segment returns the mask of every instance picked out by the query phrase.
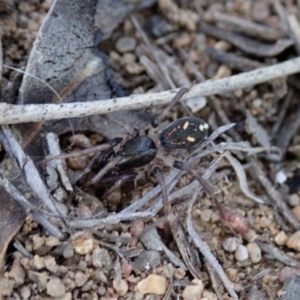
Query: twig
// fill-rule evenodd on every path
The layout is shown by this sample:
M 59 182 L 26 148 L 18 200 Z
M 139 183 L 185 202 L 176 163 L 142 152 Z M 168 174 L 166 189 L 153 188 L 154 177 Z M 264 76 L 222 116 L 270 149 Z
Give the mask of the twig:
M 274 3 L 274 7 L 278 14 L 282 22 L 281 22 L 286 32 L 294 42 L 295 43 L 295 47 L 298 53 L 299 54 L 300 54 L 300 50 L 299 37 L 295 31 L 294 32 L 295 26 L 298 27 L 299 25 L 295 23 L 297 23 L 297 19 L 295 19 L 292 21 L 289 17 L 284 7 L 279 0 L 274 0 L 273 3 Z M 293 24 L 289 23 L 292 22 Z
M 188 232 L 190 236 L 195 244 L 197 246 L 209 265 L 215 270 L 216 274 L 217 274 L 227 290 L 231 297 L 235 299 L 239 299 L 232 287 L 233 285 L 229 280 L 226 275 L 221 266 L 215 257 L 211 252 L 207 245 L 203 242 L 201 238 L 195 230 L 193 226 L 191 216 L 192 208 L 197 197 L 198 192 L 197 190 L 194 194 L 193 198 L 188 208 L 187 225 Z M 198 188 L 201 189 L 201 187 Z
M 148 212 L 138 212 L 136 213 L 119 213 L 115 215 L 109 215 L 108 217 L 101 219 L 89 219 L 73 220 L 69 222 L 69 225 L 74 228 L 94 228 L 98 226 L 101 226 L 111 224 L 117 224 L 123 221 L 136 220 L 134 219 L 140 218 L 144 218 L 153 217 L 153 214 L 152 214 Z
M 300 126 L 300 105 L 298 105 L 294 110 L 294 111 L 293 115 L 288 118 L 284 123 L 277 135 L 277 137 L 276 146 L 280 148 L 284 155 L 293 138 L 298 130 Z
M 260 242 L 257 242 L 259 247 L 265 252 L 268 254 L 268 258 L 270 259 L 274 259 L 288 266 L 298 268 L 300 267 L 300 263 L 295 259 L 284 251 L 275 246 L 274 245 Z
M 16 159 L 21 169 L 24 171 L 25 175 L 26 182 L 33 192 L 35 196 L 39 198 L 48 208 L 52 212 L 57 215 L 62 215 L 60 211 L 56 208 L 55 204 L 50 196 L 46 187 L 40 176 L 38 171 L 35 166 L 32 160 L 26 155 L 21 147 L 10 130 L 7 126 L 2 126 L 0 129 L 0 139 L 5 149 L 13 159 Z M 62 221 L 60 221 L 60 226 L 65 227 Z M 37 215 L 37 213 L 34 214 Z
M 187 270 L 186 266 L 184 264 L 181 259 L 174 255 L 172 251 L 168 249 L 162 241 L 161 238 L 158 233 L 156 228 L 152 225 L 148 226 L 147 225 L 139 238 L 139 239 L 143 244 L 147 250 L 163 251 L 165 254 L 174 265 L 179 267 L 183 269 L 183 270 Z
M 133 24 L 144 42 L 150 50 L 156 61 L 158 69 L 159 69 L 164 77 L 164 81 L 166 82 L 169 87 L 174 88 L 176 87 L 173 81 L 169 75 L 169 73 L 166 66 L 165 65 L 159 58 L 157 51 L 153 45 L 152 47 L 152 45 L 146 34 L 140 25 L 138 21 L 134 15 L 131 15 L 130 17 Z M 157 81 L 157 79 L 154 80 Z
M 45 215 L 49 215 L 51 214 L 46 214 L 42 211 L 29 202 L 18 190 L 4 175 L 0 169 L 0 186 L 2 186 L 6 191 L 9 194 L 16 200 L 17 200 L 19 204 L 23 206 L 24 209 L 29 210 L 31 211 L 33 216 L 35 220 L 41 224 L 53 235 L 59 238 L 63 238 L 63 235 L 59 229 L 57 228 L 51 223 L 46 219 Z M 50 216 L 54 216 L 53 214 Z
M 48 162 L 47 165 L 47 170 L 48 168 L 56 170 L 59 175 L 63 185 L 65 189 L 69 192 L 73 192 L 73 188 L 67 174 L 66 170 L 67 168 L 66 163 L 64 160 L 60 159 L 61 160 L 53 160 Z M 57 135 L 51 132 L 49 133 L 48 133 L 46 137 L 49 150 L 52 156 L 53 155 L 60 155 L 60 149 L 58 137 Z
M 223 299 L 220 287 L 220 279 L 216 276 L 215 272 L 211 266 L 205 261 L 204 262 L 204 266 L 205 266 L 210 278 L 212 286 L 218 298 L 218 300 L 222 300 Z M 222 293 L 224 291 L 223 287 L 222 289 Z
M 269 195 L 275 202 L 280 211 L 285 218 L 293 227 L 294 228 L 298 230 L 300 229 L 300 224 L 290 211 L 287 205 L 283 200 L 280 194 L 274 187 L 270 180 L 269 180 L 267 175 L 264 171 L 262 166 L 255 159 L 251 159 L 252 168 L 255 172 L 255 176 L 260 182 L 262 184 L 266 191 Z
M 270 140 L 273 140 L 279 129 L 280 128 L 285 117 L 290 104 L 294 94 L 293 90 L 290 90 L 287 96 L 285 97 L 284 102 L 281 108 L 280 109 L 279 116 L 278 114 L 277 120 L 273 127 L 271 131 L 270 138 Z
M 282 30 L 255 23 L 247 20 L 244 18 L 240 18 L 236 17 L 231 14 L 227 14 L 216 12 L 213 16 L 216 22 L 221 22 L 234 28 L 234 31 L 246 34 L 253 37 L 258 38 L 264 39 L 270 41 L 277 41 L 285 36 L 284 32 Z
M 65 103 L 55 104 L 37 104 L 15 105 L 4 103 L 0 103 L 0 119 L 1 124 L 12 124 L 28 122 L 35 122 L 87 116 L 89 115 L 104 114 L 116 111 L 137 109 L 149 107 L 156 105 L 164 105 L 168 103 L 179 89 L 157 93 L 141 95 L 133 95 L 126 97 L 88 102 Z M 183 98 L 183 100 L 198 97 L 219 94 L 230 91 L 244 88 L 285 76 L 291 75 L 300 72 L 300 57 L 299 57 L 274 65 L 262 68 L 252 71 L 213 81 L 210 80 L 192 87 L 189 91 Z
M 16 159 L 21 169 L 25 171 L 26 180 L 28 184 L 37 197 L 39 197 L 52 212 L 59 214 L 50 196 L 44 183 L 40 177 L 39 173 L 31 159 L 24 153 L 21 147 L 10 130 L 7 126 L 3 126 L 0 130 L 0 139 L 5 149 L 13 159 Z
M 229 153 L 225 153 L 225 157 L 231 165 L 233 168 L 237 176 L 237 178 L 239 182 L 240 187 L 243 193 L 249 198 L 258 203 L 264 203 L 264 202 L 261 198 L 257 196 L 249 190 L 248 183 L 247 179 L 246 174 L 240 162 Z

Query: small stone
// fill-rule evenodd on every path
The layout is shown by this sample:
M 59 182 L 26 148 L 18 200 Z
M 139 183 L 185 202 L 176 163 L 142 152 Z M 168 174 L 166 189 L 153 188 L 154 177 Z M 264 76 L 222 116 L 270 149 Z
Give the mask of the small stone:
M 13 288 L 13 284 L 14 286 L 13 280 L 10 280 L 4 277 L 2 277 L 1 280 L 1 292 L 0 297 L 1 295 L 4 296 L 9 296 L 12 294 Z
M 92 253 L 95 248 L 98 247 L 98 243 L 92 238 L 91 237 L 85 238 L 87 237 L 82 237 L 78 239 L 74 241 L 73 240 L 73 245 L 75 252 L 76 253 L 80 255 L 85 255 L 89 253 Z
M 120 280 L 114 279 L 113 282 L 113 286 L 118 295 L 123 296 L 127 293 L 128 289 L 129 288 L 127 283 L 126 280 L 122 279 Z
M 134 295 L 134 298 L 132 299 L 139 300 L 144 300 L 145 299 L 144 295 L 138 292 L 137 291 Z
M 233 92 L 235 96 L 235 97 L 240 98 L 244 95 L 244 93 L 242 89 L 238 89 Z
M 203 291 L 205 292 L 203 292 L 201 300 L 218 300 L 218 298 L 216 294 L 212 292 L 205 290 Z
M 167 281 L 165 277 L 158 275 L 154 274 L 150 274 L 149 276 L 137 283 L 137 291 L 142 294 L 148 294 L 162 295 L 166 292 L 167 286 Z
M 113 267 L 113 263 L 108 251 L 99 247 L 98 247 L 93 251 L 92 258 L 92 263 L 95 267 L 105 269 L 103 270 L 109 272 Z
M 260 218 L 258 224 L 259 222 L 259 226 L 262 228 L 266 228 L 269 227 L 272 222 L 272 220 L 267 218 L 263 216 L 263 217 Z
M 63 279 L 63 281 L 65 285 L 66 290 L 74 290 L 76 287 L 76 285 L 73 279 L 66 276 Z
M 36 254 L 33 258 L 33 263 L 32 263 L 35 269 L 39 270 L 44 268 L 45 266 L 44 262 L 44 258 L 37 255 Z
M 252 103 L 254 107 L 259 108 L 262 106 L 263 102 L 264 101 L 260 98 L 254 98 Z
M 25 272 L 23 268 L 20 263 L 19 259 L 15 259 L 13 263 L 12 267 L 9 273 L 8 274 L 9 278 L 10 278 L 14 280 L 14 287 L 17 287 L 23 284 L 25 280 Z
M 148 17 L 150 18 L 146 18 L 146 26 L 149 31 L 154 37 L 158 38 L 169 33 L 172 28 L 162 16 L 158 15 L 152 15 Z
M 131 37 L 122 37 L 118 39 L 116 43 L 116 48 L 119 53 L 133 52 L 136 46 L 136 39 L 135 39 Z
M 75 274 L 74 278 L 76 286 L 79 287 L 81 287 L 87 282 L 88 278 L 86 274 L 80 271 L 77 271 Z
M 29 286 L 23 286 L 20 291 L 21 298 L 24 299 L 28 299 L 31 295 L 31 291 Z
M 28 273 L 29 280 L 30 279 L 33 283 L 34 281 L 39 292 L 44 292 L 46 289 L 49 277 L 49 276 L 43 273 L 30 271 Z
M 286 182 L 287 178 L 287 175 L 281 170 L 278 172 L 277 173 L 275 179 L 276 182 L 280 184 L 284 184 L 282 183 Z
M 46 246 L 53 247 L 60 245 L 60 242 L 58 238 L 53 236 L 50 236 L 46 238 L 45 243 Z
M 65 293 L 65 287 L 64 283 L 60 279 L 56 277 L 52 277 L 47 284 L 47 291 L 46 291 L 49 296 L 54 297 L 62 297 Z
M 64 248 L 63 253 L 63 257 L 66 258 L 70 258 L 74 256 L 74 248 L 72 244 L 69 244 Z
M 134 237 L 139 237 L 142 233 L 144 229 L 144 223 L 142 219 L 135 219 L 137 220 L 133 221 L 130 227 L 130 232 L 133 238 Z
M 36 234 L 32 236 L 32 239 L 33 249 L 36 250 L 40 249 L 43 244 L 44 246 L 45 239 L 44 237 L 40 237 L 40 236 Z
M 180 268 L 178 268 L 174 270 L 174 274 L 173 275 L 176 280 L 180 280 L 185 276 L 186 272 L 186 271 Z
M 284 231 L 280 231 L 275 237 L 274 239 L 275 243 L 279 246 L 281 246 L 285 245 L 285 242 L 286 244 L 288 238 L 285 232 Z
M 190 98 L 186 101 L 186 105 L 189 107 L 193 114 L 197 112 L 206 106 L 207 102 L 207 98 L 205 97 L 198 97 L 196 98 Z M 211 218 L 212 210 L 207 209 L 207 211 L 211 211 L 211 212 L 210 216 Z
M 49 271 L 53 273 L 57 273 L 58 267 L 58 265 L 57 265 L 54 257 L 50 256 L 46 256 L 44 259 L 45 266 Z
M 240 244 L 235 252 L 235 254 L 234 254 L 237 261 L 243 261 L 247 260 L 249 256 L 247 248 L 243 245 Z
M 226 273 L 228 277 L 231 281 L 236 282 L 238 280 L 237 273 L 238 275 L 238 270 L 233 268 L 227 268 L 226 271 Z
M 98 288 L 97 292 L 99 296 L 104 296 L 106 292 L 106 288 L 103 286 L 104 287 L 99 287 L 99 290 Z
M 226 65 L 222 64 L 218 69 L 216 74 L 214 75 L 214 79 L 220 79 L 228 77 L 232 74 L 232 70 L 228 67 Z
M 161 260 L 161 256 L 159 252 L 152 250 L 148 250 L 144 251 L 134 260 L 133 265 L 134 269 L 140 271 L 140 272 L 147 271 L 158 266 L 159 265 Z
M 173 48 L 182 48 L 187 46 L 190 45 L 193 40 L 194 40 L 192 36 L 188 33 L 184 33 L 177 36 L 176 37 L 173 41 Z
M 208 222 L 210 219 L 212 214 L 212 210 L 208 209 L 203 209 L 205 210 L 200 211 L 200 216 L 203 221 Z
M 280 271 L 278 276 L 279 282 L 283 283 L 289 278 L 296 275 L 299 276 L 300 276 L 300 269 L 298 268 L 287 267 L 283 267 Z
M 82 292 L 87 292 L 91 290 L 94 284 L 94 281 L 92 280 L 87 281 L 86 283 L 81 289 Z
M 133 53 L 126 53 L 122 55 L 120 63 L 122 67 L 123 66 L 124 67 L 128 65 L 133 65 L 131 64 L 136 63 L 137 58 L 135 54 Z
M 240 244 L 240 240 L 238 238 L 234 237 L 230 237 L 230 238 L 225 239 L 222 245 L 224 250 L 230 253 L 231 253 L 237 250 L 237 248 Z
M 74 134 L 68 139 L 70 144 L 73 146 L 71 147 L 78 147 L 84 149 L 86 149 L 92 147 L 90 140 L 86 135 L 82 134 Z
M 56 188 L 53 194 L 53 197 L 58 201 L 57 206 L 57 210 L 59 210 L 61 214 L 62 215 L 66 215 L 68 211 L 68 210 L 67 206 L 63 203 L 60 203 L 63 201 L 67 199 L 68 197 L 68 195 L 65 189 L 61 187 L 57 188 Z M 51 247 L 53 246 L 49 246 L 47 247 Z M 50 242 L 51 244 L 51 241 Z
M 289 204 L 293 207 L 300 205 L 300 199 L 299 195 L 295 194 L 291 194 L 293 195 L 290 195 L 289 200 Z
M 102 283 L 108 283 L 108 280 L 106 274 L 101 269 L 97 268 L 94 273 L 95 278 L 97 281 L 98 282 L 101 284 Z
M 86 155 L 81 155 L 83 156 L 79 156 L 71 157 L 67 158 L 67 163 L 68 167 L 69 167 L 73 170 L 83 170 L 88 164 L 89 163 L 88 158 Z M 75 148 L 74 147 L 74 151 L 78 151 L 81 149 Z
M 195 285 L 190 285 L 186 286 L 182 293 L 182 297 L 186 300 L 199 300 L 201 299 L 204 288 L 203 282 L 199 279 L 195 279 L 191 282 Z
M 300 205 L 296 206 L 292 209 L 292 212 L 295 217 L 299 222 L 300 220 Z
M 72 294 L 73 293 L 69 292 L 67 293 L 61 298 L 58 300 L 72 300 L 73 299 Z
M 252 15 L 255 21 L 262 22 L 266 20 L 271 15 L 269 3 L 265 3 L 261 1 L 257 2 L 254 2 L 252 6 L 251 5 L 252 11 Z
M 258 237 L 256 232 L 254 231 L 256 230 L 250 229 L 249 229 L 247 233 L 243 235 L 243 237 L 246 241 L 250 242 L 254 242 L 257 238 Z
M 257 244 L 258 243 L 252 242 L 247 245 L 247 248 L 251 262 L 255 264 L 261 261 L 261 257 L 262 259 L 261 250 Z
M 123 259 L 121 265 L 121 272 L 122 276 L 126 278 L 129 277 L 133 269 L 132 265 L 130 263 L 129 264 L 127 260 Z
M 297 251 L 300 251 L 300 231 L 298 231 L 296 232 L 289 237 L 286 243 L 286 246 Z
M 213 212 L 210 219 L 211 222 L 214 223 L 218 222 L 220 220 L 220 216 L 219 213 L 215 212 Z
M 79 261 L 78 265 L 78 269 L 84 272 L 86 271 L 87 267 L 87 261 L 86 261 L 87 259 L 88 261 L 89 257 L 87 254 L 86 259 L 86 260 L 81 260 Z

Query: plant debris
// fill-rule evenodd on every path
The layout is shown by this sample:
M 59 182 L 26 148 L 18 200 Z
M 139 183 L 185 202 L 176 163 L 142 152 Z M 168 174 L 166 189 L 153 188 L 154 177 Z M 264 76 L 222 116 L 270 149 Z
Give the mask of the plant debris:
M 261 1 L 200 1 L 149 0 L 135 1 L 108 0 L 67 2 L 62 0 L 24 1 L 5 0 L 0 3 L 1 28 L 0 179 L 0 263 L 3 267 L 0 280 L 0 299 L 178 299 L 299 299 L 300 230 L 299 147 L 300 108 L 297 97 L 300 66 L 300 40 L 299 2 Z M 154 143 L 151 147 L 141 146 L 143 151 L 123 146 L 135 138 L 138 142 L 147 137 Z M 152 161 L 143 155 L 149 150 L 156 151 Z

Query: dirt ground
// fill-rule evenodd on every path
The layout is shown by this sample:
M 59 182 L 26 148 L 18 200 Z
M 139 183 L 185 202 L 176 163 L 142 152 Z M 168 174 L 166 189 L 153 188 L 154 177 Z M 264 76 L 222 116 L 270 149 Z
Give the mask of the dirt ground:
M 299 75 L 285 76 L 288 72 L 257 84 L 248 84 L 216 95 L 195 97 L 179 103 L 169 110 L 155 131 L 150 122 L 164 110 L 166 106 L 156 105 L 139 110 L 118 112 L 106 117 L 80 117 L 68 120 L 2 126 L 0 109 L 0 198 L 0 226 L 2 270 L 0 297 L 4 299 L 200 299 L 297 299 L 300 273 L 300 139 Z M 192 91 L 194 85 L 209 79 L 217 80 L 271 66 L 296 58 L 300 53 L 299 1 L 210 1 L 206 0 L 110 1 L 74 1 L 74 5 L 48 0 L 43 1 L 33 0 L 24 1 L 2 0 L 0 6 L 3 60 L 0 103 L 19 104 L 71 103 L 119 97 L 135 94 L 140 96 L 185 87 Z M 172 121 L 196 116 L 203 134 L 197 146 L 188 149 L 164 150 L 160 131 L 170 125 L 186 133 L 192 119 L 176 127 Z M 134 160 L 133 167 L 122 170 L 120 160 L 126 155 L 123 144 L 138 131 L 141 136 L 150 135 L 159 149 L 155 159 L 143 166 L 136 168 L 136 152 L 129 157 Z M 118 136 L 123 141 L 103 150 L 65 159 L 46 159 L 58 153 L 72 153 L 111 141 Z M 32 159 L 31 172 L 35 167 L 45 186 L 36 177 L 30 182 L 25 164 Z M 101 179 L 93 179 L 96 173 L 113 161 L 116 166 L 104 172 Z M 10 133 L 20 147 L 12 150 L 5 141 Z M 185 161 L 181 170 L 174 167 L 174 161 Z M 125 183 L 113 191 L 109 188 L 125 179 Z M 191 130 L 183 138 L 194 143 Z M 49 86 L 56 90 L 55 97 Z M 90 63 L 96 61 L 96 69 Z M 40 78 L 45 84 L 29 74 Z

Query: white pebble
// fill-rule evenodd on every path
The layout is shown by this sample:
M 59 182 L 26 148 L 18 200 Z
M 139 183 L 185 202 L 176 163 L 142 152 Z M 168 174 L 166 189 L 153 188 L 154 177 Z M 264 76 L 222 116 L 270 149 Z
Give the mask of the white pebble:
M 167 286 L 167 281 L 165 277 L 159 275 L 153 274 L 151 274 L 139 282 L 138 283 L 136 288 L 139 293 L 144 294 L 148 294 L 162 295 L 166 292 Z
M 243 245 L 239 245 L 237 249 L 234 254 L 237 261 L 244 261 L 248 259 L 249 255 L 247 248 Z
M 56 277 L 51 277 L 47 284 L 47 294 L 52 297 L 62 297 L 65 293 L 65 287 L 64 283 L 60 279 Z
M 285 245 L 286 242 L 288 238 L 285 232 L 284 231 L 280 231 L 275 237 L 274 240 L 277 245 L 281 246 Z
M 247 250 L 248 250 L 251 262 L 255 264 L 256 263 L 260 262 L 261 258 L 262 258 L 261 251 L 261 250 L 257 244 L 258 243 L 252 242 L 247 245 Z
M 300 231 L 298 231 L 294 233 L 287 239 L 286 245 L 287 247 L 293 249 L 297 251 L 300 251 Z
M 195 285 L 190 285 L 186 286 L 182 293 L 182 297 L 186 300 L 199 300 L 201 299 L 204 288 L 203 282 L 199 279 L 195 279 L 191 282 Z
M 191 109 L 192 113 L 196 113 L 197 112 L 206 106 L 207 102 L 207 101 L 206 97 L 199 97 L 195 98 L 191 98 L 186 101 L 186 105 Z
M 293 207 L 300 205 L 300 197 L 296 194 L 292 194 L 289 198 L 289 204 Z
M 231 253 L 237 250 L 237 249 L 240 244 L 240 240 L 238 238 L 234 237 L 231 237 L 224 240 L 223 245 L 223 249 L 226 251 Z
M 279 171 L 276 175 L 276 181 L 277 183 L 282 184 L 287 180 L 287 176 L 283 171 Z

